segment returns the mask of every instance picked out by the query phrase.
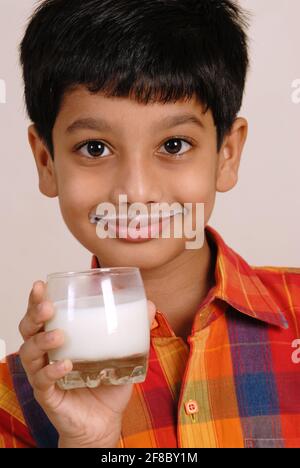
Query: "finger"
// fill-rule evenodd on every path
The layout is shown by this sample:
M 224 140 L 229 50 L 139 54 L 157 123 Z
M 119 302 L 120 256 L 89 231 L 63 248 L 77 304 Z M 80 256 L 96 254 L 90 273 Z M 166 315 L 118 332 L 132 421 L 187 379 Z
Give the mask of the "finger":
M 33 282 L 33 286 L 29 296 L 27 311 L 24 317 L 21 321 L 19 325 L 19 330 L 23 338 L 27 339 L 31 334 L 28 329 L 28 323 L 27 319 L 31 314 L 33 309 L 45 299 L 46 293 L 46 286 L 44 282 L 40 280 Z M 41 329 L 41 325 L 37 326 L 39 327 L 35 327 L 35 333 Z
M 58 361 L 52 364 L 48 365 L 39 371 L 35 374 L 32 380 L 32 384 L 34 389 L 35 395 L 38 399 L 48 400 L 48 404 L 55 390 L 55 385 L 56 381 L 66 376 L 72 370 L 73 366 L 72 361 L 68 360 Z
M 147 299 L 148 312 L 149 322 L 151 327 L 153 321 L 155 317 L 156 311 L 156 307 L 154 303 L 152 301 L 148 300 Z
M 57 329 L 49 332 L 43 332 L 33 336 L 24 343 L 21 347 L 19 352 L 22 363 L 25 370 L 27 374 L 31 376 L 37 372 L 46 365 L 48 361 L 46 353 L 51 350 L 59 348 L 64 342 L 64 334 L 62 330 Z
M 33 283 L 33 286 L 29 296 L 28 305 L 28 307 L 39 304 L 41 302 L 46 299 L 46 285 L 42 280 L 38 280 Z
M 48 321 L 54 314 L 54 309 L 53 304 L 49 301 L 44 301 L 37 305 L 31 306 L 24 317 L 21 321 L 19 325 L 19 330 L 22 336 L 25 341 L 43 329 L 46 321 Z

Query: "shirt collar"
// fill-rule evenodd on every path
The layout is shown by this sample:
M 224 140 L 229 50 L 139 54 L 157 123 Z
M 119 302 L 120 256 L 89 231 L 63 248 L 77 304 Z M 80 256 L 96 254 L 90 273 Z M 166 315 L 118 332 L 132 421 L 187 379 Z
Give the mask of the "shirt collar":
M 217 248 L 217 254 L 215 270 L 215 278 L 216 284 L 214 293 L 214 297 L 218 298 L 226 302 L 242 313 L 269 324 L 284 328 L 288 328 L 288 323 L 283 313 L 253 268 L 237 253 L 226 244 L 218 232 L 209 225 L 205 229 L 208 236 Z
M 215 285 L 210 291 L 206 299 L 202 302 L 201 306 L 209 300 L 211 303 L 215 298 L 220 299 L 230 305 L 235 309 L 242 313 L 266 323 L 284 328 L 288 328 L 288 323 L 283 313 L 252 267 L 238 254 L 226 244 L 218 232 L 213 228 L 207 225 L 205 230 L 208 240 L 216 249 L 215 280 Z M 100 268 L 100 264 L 96 255 L 92 255 L 91 268 Z M 152 329 L 158 326 L 156 318 L 152 325 Z

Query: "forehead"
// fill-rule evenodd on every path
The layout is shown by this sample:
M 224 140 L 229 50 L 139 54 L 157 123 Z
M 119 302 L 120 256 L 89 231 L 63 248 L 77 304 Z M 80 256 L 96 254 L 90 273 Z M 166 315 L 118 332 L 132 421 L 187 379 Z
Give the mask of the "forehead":
M 118 123 L 123 124 L 135 122 L 148 126 L 155 127 L 155 123 L 160 122 L 167 124 L 180 123 L 180 116 L 190 124 L 193 120 L 193 116 L 202 123 L 203 127 L 213 125 L 213 119 L 210 109 L 205 113 L 205 107 L 194 96 L 190 99 L 182 99 L 175 102 L 165 103 L 157 102 L 141 103 L 133 98 L 125 97 L 108 97 L 101 93 L 90 93 L 84 86 L 80 85 L 65 93 L 60 107 L 60 111 L 57 118 L 57 125 L 62 124 L 66 129 L 76 120 L 92 118 L 101 118 L 110 125 L 116 126 Z M 190 117 L 190 119 L 184 119 L 184 117 Z M 176 117 L 179 119 L 177 122 Z

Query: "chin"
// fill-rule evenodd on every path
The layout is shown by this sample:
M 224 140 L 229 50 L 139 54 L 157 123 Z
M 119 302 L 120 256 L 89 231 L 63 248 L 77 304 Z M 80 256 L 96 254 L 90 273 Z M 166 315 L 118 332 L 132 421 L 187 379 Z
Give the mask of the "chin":
M 184 249 L 184 242 L 179 239 L 153 239 L 152 241 L 136 244 L 129 244 L 116 240 L 104 241 L 101 247 L 103 248 L 94 248 L 93 250 L 98 258 L 102 267 L 137 267 L 144 270 L 157 268 L 175 259 Z

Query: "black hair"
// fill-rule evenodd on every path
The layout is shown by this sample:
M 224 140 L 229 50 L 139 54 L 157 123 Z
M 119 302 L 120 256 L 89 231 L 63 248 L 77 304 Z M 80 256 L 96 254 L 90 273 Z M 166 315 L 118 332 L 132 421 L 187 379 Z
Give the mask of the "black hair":
M 65 93 L 82 84 L 92 93 L 102 92 L 106 96 L 129 97 L 146 104 L 151 101 L 165 103 L 195 96 L 199 102 L 212 112 L 217 132 L 217 145 L 219 150 L 224 137 L 231 127 L 241 107 L 249 63 L 247 29 L 249 25 L 247 12 L 231 0 L 42 0 L 30 17 L 20 47 L 20 60 L 23 73 L 25 102 L 28 115 L 54 159 L 52 132 Z

